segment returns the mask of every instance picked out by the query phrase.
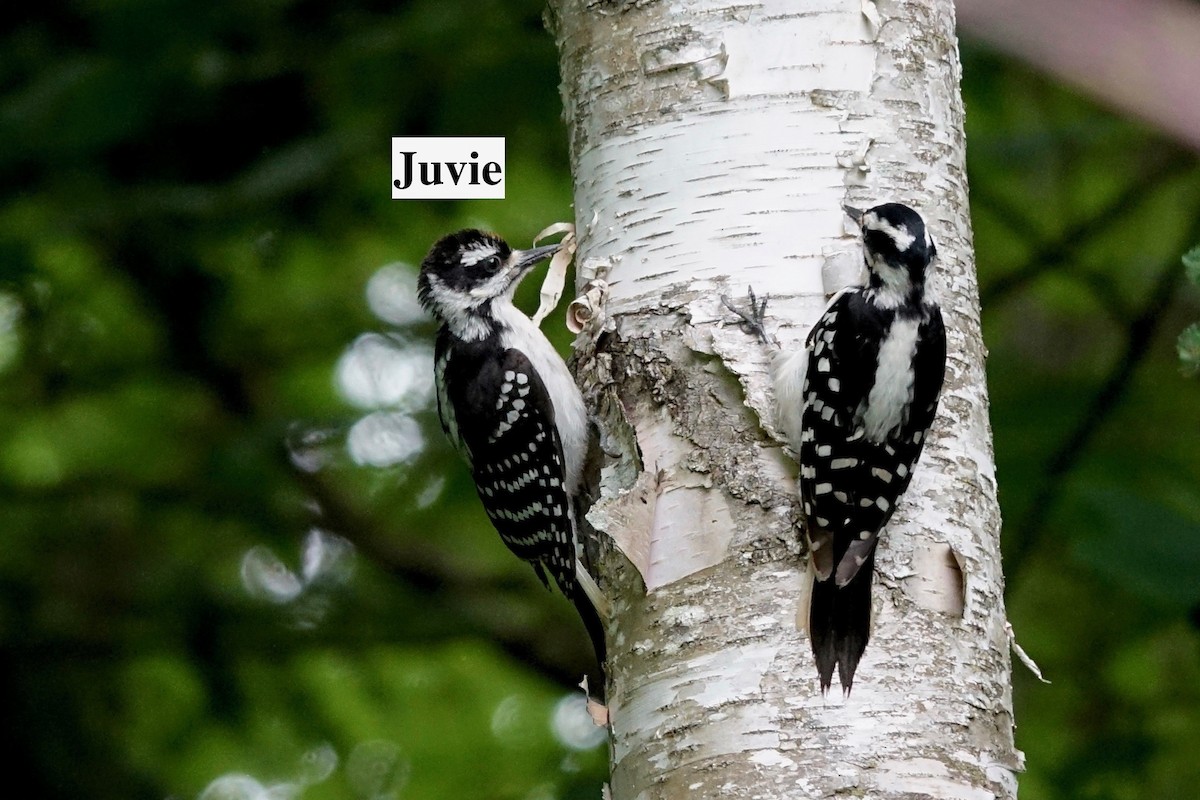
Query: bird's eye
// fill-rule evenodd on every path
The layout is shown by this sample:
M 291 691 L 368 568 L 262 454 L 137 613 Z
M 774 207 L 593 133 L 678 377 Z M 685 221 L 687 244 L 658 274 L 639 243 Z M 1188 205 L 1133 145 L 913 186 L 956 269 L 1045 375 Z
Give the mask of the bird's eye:
M 501 265 L 501 261 L 498 255 L 492 255 L 484 260 L 483 265 L 486 270 L 490 272 L 495 272 L 499 270 Z

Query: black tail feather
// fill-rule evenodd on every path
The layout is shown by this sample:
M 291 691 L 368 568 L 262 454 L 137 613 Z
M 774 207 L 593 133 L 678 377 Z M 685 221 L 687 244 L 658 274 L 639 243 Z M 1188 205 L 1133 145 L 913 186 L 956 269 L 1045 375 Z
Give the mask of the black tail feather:
M 587 673 L 589 690 L 603 701 L 605 692 L 606 660 L 607 655 L 604 624 L 599 613 L 584 590 L 576 582 L 573 575 L 569 580 L 555 574 L 554 581 L 563 595 L 571 601 L 583 623 L 590 639 L 596 658 L 596 670 Z M 550 584 L 541 561 L 529 562 L 542 583 L 549 589 Z
M 854 576 L 843 588 L 838 588 L 833 576 L 824 581 L 814 580 L 810 608 L 809 629 L 814 657 L 818 671 L 822 693 L 830 689 L 835 666 L 844 692 L 849 694 L 857 666 L 868 642 L 871 610 L 871 586 L 874 569 L 874 551 Z
M 595 652 L 597 669 L 594 673 L 589 671 L 589 690 L 592 695 L 603 701 L 605 697 L 606 661 L 607 656 L 604 625 L 597 611 L 583 591 L 576 591 L 571 599 L 576 609 L 585 626 Z

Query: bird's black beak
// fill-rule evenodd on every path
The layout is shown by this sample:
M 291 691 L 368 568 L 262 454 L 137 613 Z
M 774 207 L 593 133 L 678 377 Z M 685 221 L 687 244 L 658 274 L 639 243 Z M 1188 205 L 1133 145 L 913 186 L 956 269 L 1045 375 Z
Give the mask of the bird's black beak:
M 861 226 L 864 213 L 862 210 L 848 205 L 843 205 L 843 208 L 846 214 L 853 220 L 855 224 Z
M 533 266 L 551 256 L 561 248 L 560 243 L 524 250 L 512 250 L 502 272 L 505 277 L 505 285 L 515 291 L 515 287 L 523 280 Z
M 511 258 L 511 269 L 518 274 L 522 273 L 533 266 L 556 253 L 562 247 L 560 242 L 540 247 L 524 250 L 513 251 Z

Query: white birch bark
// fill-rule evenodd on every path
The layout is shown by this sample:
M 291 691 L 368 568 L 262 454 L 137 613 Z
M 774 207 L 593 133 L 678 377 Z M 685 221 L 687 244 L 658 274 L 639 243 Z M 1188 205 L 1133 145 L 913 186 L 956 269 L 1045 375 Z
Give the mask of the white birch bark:
M 558 43 L 574 174 L 581 281 L 600 276 L 610 284 L 607 302 L 576 343 L 577 372 L 610 456 L 590 519 L 600 533 L 599 579 L 615 608 L 610 634 L 611 789 L 615 800 L 687 797 L 1015 797 L 1020 756 L 1014 745 L 996 494 L 967 200 L 958 59 L 951 0 L 870 3 L 845 0 L 551 0 L 549 23 Z M 794 464 L 775 433 L 764 347 L 736 327 L 718 299 L 724 292 L 740 299 L 748 285 L 771 298 L 768 327 L 788 349 L 798 347 L 832 291 L 858 279 L 861 245 L 840 208 L 896 200 L 921 210 L 942 254 L 930 289 L 946 314 L 950 357 L 941 411 L 910 488 L 882 539 L 874 591 L 874 629 L 850 697 L 821 696 L 803 623 L 805 560 L 800 542 Z

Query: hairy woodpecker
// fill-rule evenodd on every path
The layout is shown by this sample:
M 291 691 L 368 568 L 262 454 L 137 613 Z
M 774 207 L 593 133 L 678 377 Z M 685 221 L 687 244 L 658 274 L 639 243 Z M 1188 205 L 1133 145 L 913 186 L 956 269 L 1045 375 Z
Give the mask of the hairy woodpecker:
M 847 206 L 844 211 L 860 226 L 869 281 L 865 287 L 846 288 L 835 295 L 807 338 L 804 351 L 779 357 L 771 364 L 779 419 L 800 462 L 800 490 L 814 575 L 809 614 L 809 631 L 822 691 L 829 690 L 835 665 L 844 691 L 848 693 L 869 637 L 874 556 L 881 529 L 887 524 L 910 481 L 935 415 L 945 370 L 946 342 L 940 308 L 925 295 L 926 274 L 937 250 L 920 214 L 905 205 L 889 202 L 863 212 Z M 752 297 L 750 314 L 735 310 L 765 337 L 761 327 L 765 302 L 756 305 Z
M 590 433 L 584 401 L 563 360 L 536 325 L 511 302 L 517 286 L 532 267 L 558 250 L 558 244 L 516 251 L 497 235 L 476 230 L 462 230 L 438 240 L 423 261 L 418 280 L 418 300 L 440 322 L 435 351 L 435 377 L 439 417 L 445 433 L 470 466 L 478 496 L 506 547 L 530 564 L 543 583 L 549 587 L 548 574 L 580 611 L 603 665 L 603 626 L 597 614 L 603 598 L 577 557 L 576 513 Z M 581 603 L 578 590 L 582 587 L 587 599 Z

